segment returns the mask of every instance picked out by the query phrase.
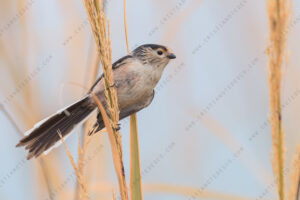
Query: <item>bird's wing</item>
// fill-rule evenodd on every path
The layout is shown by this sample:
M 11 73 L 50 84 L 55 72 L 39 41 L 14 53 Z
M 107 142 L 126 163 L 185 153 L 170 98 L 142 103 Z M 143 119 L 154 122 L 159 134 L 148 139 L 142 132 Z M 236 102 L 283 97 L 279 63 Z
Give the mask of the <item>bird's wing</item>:
M 114 70 L 126 64 L 132 57 L 132 55 L 129 55 L 125 56 L 121 58 L 115 62 L 113 63 L 112 68 Z M 92 86 L 89 91 L 91 92 L 94 88 L 101 80 L 104 76 L 104 74 L 101 75 L 101 76 L 97 78 L 95 82 Z
M 133 59 L 133 56 L 132 55 L 128 55 L 126 56 L 125 56 L 121 58 L 115 62 L 113 63 L 112 68 L 112 69 L 116 69 L 128 62 L 132 57 Z
M 120 111 L 119 117 L 120 119 L 121 120 L 135 113 L 148 106 L 152 101 L 154 97 L 155 93 L 154 89 L 152 95 L 147 98 L 143 101 L 138 104 L 133 105 L 121 110 Z M 97 120 L 97 121 L 94 125 L 92 131 L 89 132 L 89 136 L 90 135 L 93 133 L 95 133 L 101 130 L 105 127 L 100 111 L 98 111 Z

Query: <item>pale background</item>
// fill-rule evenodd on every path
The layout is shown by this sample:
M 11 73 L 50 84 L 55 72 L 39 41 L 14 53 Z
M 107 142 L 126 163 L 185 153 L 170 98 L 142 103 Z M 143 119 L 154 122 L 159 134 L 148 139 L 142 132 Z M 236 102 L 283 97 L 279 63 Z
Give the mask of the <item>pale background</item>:
M 177 56 L 167 67 L 157 88 L 154 100 L 148 108 L 138 113 L 138 120 L 144 195 L 144 200 L 186 200 L 191 199 L 201 187 L 206 191 L 251 199 L 277 199 L 270 157 L 272 149 L 270 128 L 267 119 L 269 115 L 269 97 L 267 71 L 267 57 L 264 52 L 268 39 L 268 25 L 265 1 L 257 0 L 142 0 L 127 0 L 127 14 L 130 49 L 145 43 L 154 43 L 163 44 L 171 48 Z M 60 108 L 80 98 L 84 90 L 70 82 L 88 87 L 87 79 L 90 75 L 92 66 L 95 62 L 95 53 L 96 49 L 87 17 L 82 1 L 78 0 L 55 1 L 51 0 L 13 1 L 5 0 L 0 3 L 0 101 L 23 133 L 35 123 L 55 112 Z M 40 160 L 25 160 L 26 153 L 23 148 L 16 149 L 15 146 L 21 136 L 2 110 L 0 114 L 1 137 L 0 144 L 0 199 L 8 200 L 47 199 L 45 179 L 41 169 Z M 293 6 L 293 19 L 289 31 L 289 63 L 284 72 L 282 96 L 285 107 L 283 116 L 286 147 L 286 169 L 290 168 L 292 158 L 300 141 L 300 83 L 299 79 L 300 67 L 299 47 L 300 41 L 300 1 L 296 0 Z M 89 149 L 91 160 L 88 165 L 89 192 L 93 199 L 112 199 L 112 188 L 117 192 L 117 183 L 111 157 L 111 152 L 106 133 L 96 137 Z M 56 199 L 73 199 L 75 185 L 73 169 L 62 146 L 44 156 L 44 165 L 49 177 L 47 179 Z M 125 55 L 126 49 L 123 21 L 123 1 L 108 0 L 106 10 L 111 26 L 113 61 Z M 127 119 L 121 122 L 126 176 L 129 177 L 129 124 Z M 74 133 L 68 138 L 67 143 L 75 157 L 77 157 L 78 134 Z M 183 192 L 177 189 L 170 191 L 166 188 L 183 187 Z

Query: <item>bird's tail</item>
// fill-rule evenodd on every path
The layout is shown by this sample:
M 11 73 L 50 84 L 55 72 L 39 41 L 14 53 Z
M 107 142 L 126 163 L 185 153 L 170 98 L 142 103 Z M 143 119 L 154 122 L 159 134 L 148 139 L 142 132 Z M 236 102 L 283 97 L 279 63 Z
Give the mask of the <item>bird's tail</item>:
M 34 157 L 38 157 L 42 153 L 54 145 L 54 144 L 61 139 L 58 133 L 59 131 L 63 138 L 70 133 L 76 125 L 82 121 L 88 116 L 89 116 L 96 107 L 94 103 L 92 103 L 90 96 L 86 96 L 85 98 L 77 102 L 63 110 L 60 111 L 35 125 L 34 128 L 28 131 L 28 135 L 23 138 L 16 146 L 24 146 L 29 151 L 27 159 Z

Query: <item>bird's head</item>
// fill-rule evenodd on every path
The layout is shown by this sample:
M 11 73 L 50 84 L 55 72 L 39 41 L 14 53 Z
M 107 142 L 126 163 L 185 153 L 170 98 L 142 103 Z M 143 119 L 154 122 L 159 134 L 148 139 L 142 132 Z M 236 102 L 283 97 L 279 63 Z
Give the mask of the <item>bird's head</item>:
M 155 66 L 166 66 L 170 60 L 170 59 L 174 59 L 176 58 L 175 54 L 172 53 L 170 49 L 164 46 L 155 44 L 146 44 L 136 48 L 132 53 L 133 56 L 140 60 L 145 64 L 149 64 Z

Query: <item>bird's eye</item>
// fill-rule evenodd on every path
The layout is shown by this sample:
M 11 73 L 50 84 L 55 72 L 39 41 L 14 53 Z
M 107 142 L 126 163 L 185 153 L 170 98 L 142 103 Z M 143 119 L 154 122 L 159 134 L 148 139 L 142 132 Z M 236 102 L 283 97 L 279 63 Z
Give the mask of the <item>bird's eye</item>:
M 162 55 L 164 53 L 160 50 L 158 50 L 157 53 L 158 55 Z

